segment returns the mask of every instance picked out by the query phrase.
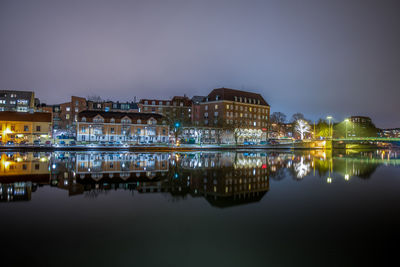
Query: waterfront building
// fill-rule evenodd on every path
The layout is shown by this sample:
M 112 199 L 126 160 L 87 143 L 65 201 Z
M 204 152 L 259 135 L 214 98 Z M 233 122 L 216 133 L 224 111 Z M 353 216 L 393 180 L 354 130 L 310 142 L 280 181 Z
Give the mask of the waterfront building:
M 376 137 L 378 134 L 378 130 L 375 126 L 370 117 L 362 116 L 352 116 L 348 118 L 349 122 L 347 126 L 347 134 L 345 130 L 346 137 Z M 345 123 L 344 127 L 346 130 L 346 120 Z
M 215 131 L 216 135 L 214 139 L 219 139 L 219 142 L 226 143 L 233 143 L 237 137 L 239 143 L 249 141 L 258 142 L 266 139 L 269 125 L 270 107 L 263 97 L 260 94 L 233 89 L 225 88 L 218 88 L 213 90 L 198 104 L 200 116 L 196 120 L 195 125 L 206 127 L 220 128 L 223 132 Z
M 170 100 L 145 99 L 141 99 L 139 103 L 140 103 L 141 107 L 141 112 L 145 113 L 149 113 L 160 114 L 167 118 L 170 124 L 178 122 L 183 126 L 187 125 L 191 125 L 192 121 L 192 101 L 185 95 L 183 96 L 175 96 Z
M 13 111 L 24 112 L 33 111 L 35 106 L 35 95 L 33 91 L 28 91 L 6 90 L 0 90 L 0 111 Z
M 166 119 L 162 115 L 158 114 L 137 113 L 119 112 L 91 111 L 83 111 L 78 114 L 77 131 L 76 133 L 77 141 L 92 142 L 114 142 L 139 143 L 163 143 L 168 142 L 169 128 Z
M 389 129 L 380 129 L 379 133 L 380 137 L 393 138 L 400 138 L 400 128 L 391 128 Z
M 37 140 L 43 143 L 51 138 L 52 121 L 51 114 L 44 112 L 26 113 L 10 111 L 0 112 L 0 139 L 2 143 L 6 143 L 8 141 L 12 141 L 15 143 L 22 143 L 20 142 L 32 143 Z

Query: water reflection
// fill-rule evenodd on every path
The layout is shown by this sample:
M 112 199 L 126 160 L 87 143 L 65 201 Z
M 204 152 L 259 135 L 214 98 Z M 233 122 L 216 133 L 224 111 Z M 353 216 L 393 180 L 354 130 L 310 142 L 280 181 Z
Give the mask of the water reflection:
M 69 196 L 80 195 L 93 198 L 113 190 L 127 190 L 133 193 L 152 194 L 165 194 L 174 201 L 182 200 L 189 196 L 205 198 L 212 206 L 225 207 L 260 201 L 270 189 L 270 179 L 277 181 L 290 177 L 298 182 L 313 176 L 324 179 L 328 184 L 338 179 L 350 180 L 354 178 L 368 179 L 380 165 L 400 165 L 400 159 L 398 151 L 348 151 L 344 154 L 333 154 L 322 151 L 250 153 L 232 152 L 151 153 L 107 152 L 81 152 L 29 153 L 13 152 L 1 153 L 0 192 L 0 200 L 4 202 L 31 200 L 32 195 L 40 186 L 48 186 L 68 191 Z

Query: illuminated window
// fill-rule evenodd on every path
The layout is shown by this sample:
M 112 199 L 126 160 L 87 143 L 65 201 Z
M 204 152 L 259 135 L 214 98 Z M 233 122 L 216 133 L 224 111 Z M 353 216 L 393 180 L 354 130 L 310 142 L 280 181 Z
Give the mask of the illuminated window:
M 70 107 L 68 107 L 70 106 L 66 107 L 66 111 L 69 112 L 70 111 Z
M 29 126 L 25 125 L 24 128 L 25 133 L 27 131 L 29 131 Z
M 216 109 L 218 109 L 218 105 L 216 103 L 215 108 Z

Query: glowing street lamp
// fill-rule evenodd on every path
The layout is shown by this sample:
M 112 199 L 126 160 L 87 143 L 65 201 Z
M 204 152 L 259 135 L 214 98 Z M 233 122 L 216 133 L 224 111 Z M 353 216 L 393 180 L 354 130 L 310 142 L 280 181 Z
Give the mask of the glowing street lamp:
M 327 118 L 329 122 L 328 126 L 330 134 L 330 138 L 332 139 L 333 135 L 333 124 L 331 127 L 331 120 L 334 118 L 331 116 L 327 116 Z

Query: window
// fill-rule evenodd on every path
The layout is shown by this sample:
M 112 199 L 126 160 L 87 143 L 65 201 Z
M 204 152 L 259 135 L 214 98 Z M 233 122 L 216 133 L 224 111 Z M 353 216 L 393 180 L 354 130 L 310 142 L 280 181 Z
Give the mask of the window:
M 14 100 L 10 100 L 10 104 L 15 105 L 16 103 L 16 101 Z
M 86 128 L 85 127 L 81 127 L 81 132 L 84 133 L 86 132 Z
M 11 125 L 11 131 L 15 131 L 15 125 Z
M 35 164 L 35 170 L 39 170 L 39 164 Z
M 36 126 L 36 131 L 39 132 L 41 131 L 41 126 Z
M 86 117 L 82 117 L 81 121 L 84 122 L 86 122 Z
M 180 106 L 183 106 L 183 102 L 182 103 L 181 101 Z
M 226 109 L 229 109 L 229 104 L 227 104 L 226 107 Z
M 218 109 L 218 105 L 216 103 L 215 108 L 216 109 Z
M 75 112 L 79 112 L 79 108 L 77 107 L 75 107 Z
M 141 131 L 141 129 L 139 128 L 137 128 L 137 135 L 140 135 Z
M 113 135 L 115 133 L 115 129 L 114 128 L 110 128 L 110 131 Z
M 67 120 L 70 119 L 70 115 L 68 114 L 66 114 L 66 118 Z
M 110 123 L 115 123 L 115 119 L 113 118 L 111 118 L 110 121 Z
M 137 124 L 141 124 L 141 120 L 139 118 L 137 121 Z
M 78 106 L 79 105 L 79 101 L 77 101 L 79 100 L 75 101 L 75 106 Z
M 17 101 L 18 105 L 28 105 L 28 100 L 24 99 L 18 99 Z
M 208 105 L 206 105 L 205 108 L 205 110 L 208 110 Z
M 216 112 L 218 111 L 214 112 L 214 116 L 217 117 L 218 116 L 218 112 Z
M 0 100 L 0 104 L 6 104 L 6 100 Z
M 155 101 L 152 101 L 152 105 L 155 105 Z
M 163 102 L 161 101 L 160 100 L 159 105 L 163 105 Z
M 104 121 L 105 120 L 101 117 L 99 116 L 97 117 L 96 117 L 92 120 L 95 122 L 99 123 L 103 123 Z
M 24 126 L 24 130 L 25 132 L 29 131 L 29 126 L 25 125 Z
M 10 94 L 11 98 L 16 98 L 18 96 L 15 94 L 11 94 L 11 96 Z
M 66 111 L 69 112 L 70 111 L 70 107 L 68 107 L 70 106 L 66 107 Z

